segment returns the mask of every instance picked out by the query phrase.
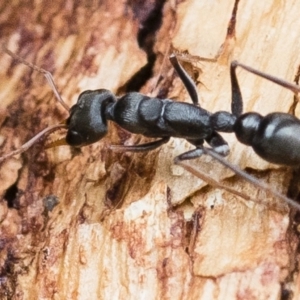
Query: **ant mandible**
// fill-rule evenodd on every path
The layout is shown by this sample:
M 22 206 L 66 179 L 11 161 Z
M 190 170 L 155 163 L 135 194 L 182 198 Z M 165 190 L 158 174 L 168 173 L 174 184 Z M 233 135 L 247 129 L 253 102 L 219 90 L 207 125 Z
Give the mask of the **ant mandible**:
M 242 114 L 243 102 L 241 93 L 236 74 L 237 66 L 289 89 L 295 93 L 300 92 L 300 88 L 298 86 L 256 70 L 233 60 L 230 67 L 230 73 L 232 92 L 231 113 L 224 111 L 211 113 L 200 107 L 196 85 L 181 66 L 174 54 L 170 56 L 170 61 L 184 84 L 192 100 L 193 104 L 178 102 L 168 99 L 151 98 L 142 94 L 135 92 L 128 93 L 120 97 L 116 97 L 111 91 L 104 89 L 83 91 L 79 96 L 77 103 L 69 109 L 70 115 L 65 124 L 54 125 L 43 130 L 19 149 L 0 157 L 0 162 L 10 157 L 25 151 L 30 147 L 41 137 L 60 128 L 67 128 L 67 133 L 65 139 L 54 142 L 53 146 L 66 144 L 71 146 L 78 147 L 89 145 L 98 141 L 107 134 L 107 121 L 111 120 L 129 132 L 159 139 L 148 143 L 130 146 L 114 145 L 110 147 L 117 150 L 138 152 L 143 151 L 149 151 L 159 147 L 169 141 L 170 137 L 184 138 L 197 148 L 175 157 L 175 162 L 179 163 L 185 160 L 197 158 L 204 153 L 208 154 L 222 163 L 244 178 L 278 196 L 299 209 L 299 205 L 290 199 L 261 184 L 251 176 L 225 161 L 222 157 L 228 155 L 229 147 L 227 143 L 218 132 L 235 133 L 238 140 L 242 143 L 251 146 L 258 155 L 267 161 L 279 164 L 296 166 L 300 164 L 300 154 L 298 150 L 300 143 L 300 138 L 297 134 L 300 130 L 300 120 L 288 113 L 271 113 L 264 117 L 254 112 Z M 58 93 L 50 73 L 27 62 L 4 47 L 5 52 L 14 58 L 45 75 L 60 103 L 68 110 L 68 106 L 63 101 Z M 211 146 L 212 150 L 203 146 L 205 140 Z

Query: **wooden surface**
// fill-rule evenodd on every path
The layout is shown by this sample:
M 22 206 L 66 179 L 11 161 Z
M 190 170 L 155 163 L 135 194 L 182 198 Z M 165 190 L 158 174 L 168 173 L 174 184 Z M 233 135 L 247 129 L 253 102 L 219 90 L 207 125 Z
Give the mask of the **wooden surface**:
M 286 206 L 279 212 L 277 199 L 242 181 L 210 158 L 204 157 L 191 162 L 192 166 L 258 201 L 246 201 L 223 190 L 211 187 L 201 180 L 173 163 L 174 157 L 191 148 L 187 142 L 174 138 L 159 150 L 140 154 L 112 152 L 110 144 L 135 143 L 144 142 L 144 138 L 128 134 L 110 123 L 108 135 L 102 141 L 78 151 L 66 146 L 45 150 L 42 141 L 18 157 L 7 160 L 0 167 L 0 235 L 1 239 L 0 266 L 1 270 L 0 299 L 296 299 L 300 298 L 300 280 L 298 274 L 298 248 L 297 215 Z M 192 55 L 212 58 L 219 54 L 217 63 L 203 62 L 193 64 L 199 74 L 197 79 L 202 107 L 210 111 L 230 110 L 230 89 L 229 66 L 231 60 L 235 59 L 260 70 L 294 82 L 300 63 L 300 22 L 298 1 L 208 1 L 200 0 L 176 2 L 132 1 L 115 3 L 109 1 L 77 3 L 58 1 L 0 3 L 1 43 L 5 43 L 12 51 L 52 73 L 62 97 L 70 106 L 75 103 L 80 92 L 89 89 L 107 88 L 118 94 L 124 93 L 131 78 L 145 79 L 141 92 L 190 102 L 189 97 L 165 57 L 168 49 L 173 48 L 180 52 L 187 51 Z M 56 101 L 50 88 L 42 75 L 12 60 L 7 54 L 0 52 L 0 133 L 1 153 L 6 153 L 18 147 L 48 125 L 56 124 L 67 118 L 68 114 Z M 263 114 L 274 111 L 289 112 L 294 102 L 293 93 L 239 69 L 238 76 L 244 98 L 244 111 L 256 111 Z M 234 134 L 225 134 L 231 150 L 228 160 L 242 168 L 250 168 L 251 174 L 269 183 L 282 193 L 286 193 L 293 175 L 291 170 L 266 163 L 249 148 L 238 143 Z M 153 59 L 152 73 L 136 73 Z M 45 204 L 54 199 L 60 201 L 51 212 L 45 209 Z

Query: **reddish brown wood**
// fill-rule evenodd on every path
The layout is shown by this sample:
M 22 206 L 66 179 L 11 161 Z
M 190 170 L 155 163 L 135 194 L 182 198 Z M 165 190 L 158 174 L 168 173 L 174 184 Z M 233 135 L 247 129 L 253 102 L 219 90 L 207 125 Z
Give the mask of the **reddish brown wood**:
M 0 166 L 0 236 L 1 240 L 0 265 L 0 299 L 279 299 L 283 293 L 290 293 L 292 299 L 299 299 L 298 254 L 297 224 L 287 207 L 282 211 L 274 209 L 277 200 L 242 181 L 210 159 L 204 157 L 192 162 L 193 166 L 247 195 L 260 200 L 261 204 L 243 200 L 222 190 L 207 186 L 203 181 L 173 164 L 173 158 L 190 147 L 186 142 L 173 139 L 160 150 L 142 154 L 114 153 L 109 148 L 109 144 L 141 142 L 140 137 L 132 136 L 111 124 L 109 135 L 97 144 L 77 151 L 68 147 L 62 147 L 46 150 L 41 142 L 22 155 L 8 160 Z M 230 110 L 229 62 L 235 59 L 274 75 L 293 81 L 300 64 L 299 52 L 300 4 L 296 1 L 282 2 L 274 1 L 229 1 L 217 2 L 193 0 L 180 2 L 121 1 L 90 1 L 83 3 L 58 1 L 0 3 L 0 19 L 1 41 L 17 54 L 51 72 L 64 100 L 70 105 L 75 103 L 80 92 L 89 89 L 106 88 L 121 94 L 125 84 L 156 54 L 152 75 L 142 89 L 143 93 L 159 93 L 166 97 L 189 101 L 187 94 L 165 58 L 168 47 L 203 57 L 219 57 L 216 63 L 204 62 L 194 65 L 199 73 L 198 84 L 202 106 L 211 111 Z M 12 60 L 9 56 L 0 52 L 0 133 L 1 153 L 6 153 L 19 146 L 48 125 L 59 123 L 68 115 L 55 99 L 43 76 Z M 255 110 L 263 114 L 273 111 L 289 111 L 294 99 L 290 92 L 243 71 L 238 71 L 245 102 L 245 111 Z M 292 174 L 290 170 L 268 164 L 257 157 L 252 150 L 238 143 L 233 135 L 224 135 L 230 144 L 231 154 L 227 159 L 243 168 L 249 167 L 255 170 L 252 174 L 270 183 L 280 191 L 286 193 Z M 162 12 L 162 21 L 157 27 L 157 32 L 149 36 L 142 49 L 138 45 L 138 37 L 144 22 L 156 6 L 150 25 L 155 26 Z M 45 211 L 44 202 L 53 200 L 55 195 L 60 203 L 51 211 Z M 17 188 L 18 194 L 9 197 L 6 190 L 13 185 Z

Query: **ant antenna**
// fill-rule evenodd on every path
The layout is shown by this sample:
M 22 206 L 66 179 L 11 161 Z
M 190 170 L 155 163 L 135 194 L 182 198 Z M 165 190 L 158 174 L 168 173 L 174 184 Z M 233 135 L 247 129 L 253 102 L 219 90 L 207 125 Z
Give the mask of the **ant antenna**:
M 256 186 L 262 190 L 266 191 L 270 193 L 289 204 L 294 207 L 298 210 L 300 210 L 300 204 L 299 204 L 295 201 L 285 196 L 274 189 L 269 185 L 262 181 L 261 181 L 250 175 L 246 172 L 242 170 L 238 167 L 237 166 L 230 163 L 225 159 L 209 148 L 203 147 L 203 151 L 204 153 L 209 155 L 220 163 L 226 167 L 230 169 L 236 174 L 242 178 Z M 185 163 L 181 162 L 179 164 L 185 167 L 186 165 Z
M 43 69 L 29 62 L 28 62 L 18 55 L 9 50 L 3 43 L 2 46 L 2 50 L 9 55 L 14 59 L 39 72 L 43 74 L 47 80 L 55 95 L 59 103 L 69 112 L 70 109 L 68 105 L 64 102 L 59 93 L 54 82 L 52 75 L 50 72 Z
M 20 148 L 9 153 L 0 157 L 0 163 L 8 158 L 9 158 L 18 154 L 20 154 L 26 151 L 34 144 L 43 136 L 48 133 L 50 133 L 62 128 L 67 128 L 67 125 L 65 124 L 56 124 L 58 125 L 53 125 L 46 128 L 37 134 L 31 139 L 21 146 Z

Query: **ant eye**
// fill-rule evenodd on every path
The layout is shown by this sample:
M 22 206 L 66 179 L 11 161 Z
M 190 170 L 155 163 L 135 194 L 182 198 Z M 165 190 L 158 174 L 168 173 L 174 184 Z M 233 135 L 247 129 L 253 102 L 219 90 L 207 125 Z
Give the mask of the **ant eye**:
M 72 130 L 70 130 L 67 132 L 66 141 L 70 146 L 81 146 L 83 143 L 83 139 L 81 135 L 76 131 Z

